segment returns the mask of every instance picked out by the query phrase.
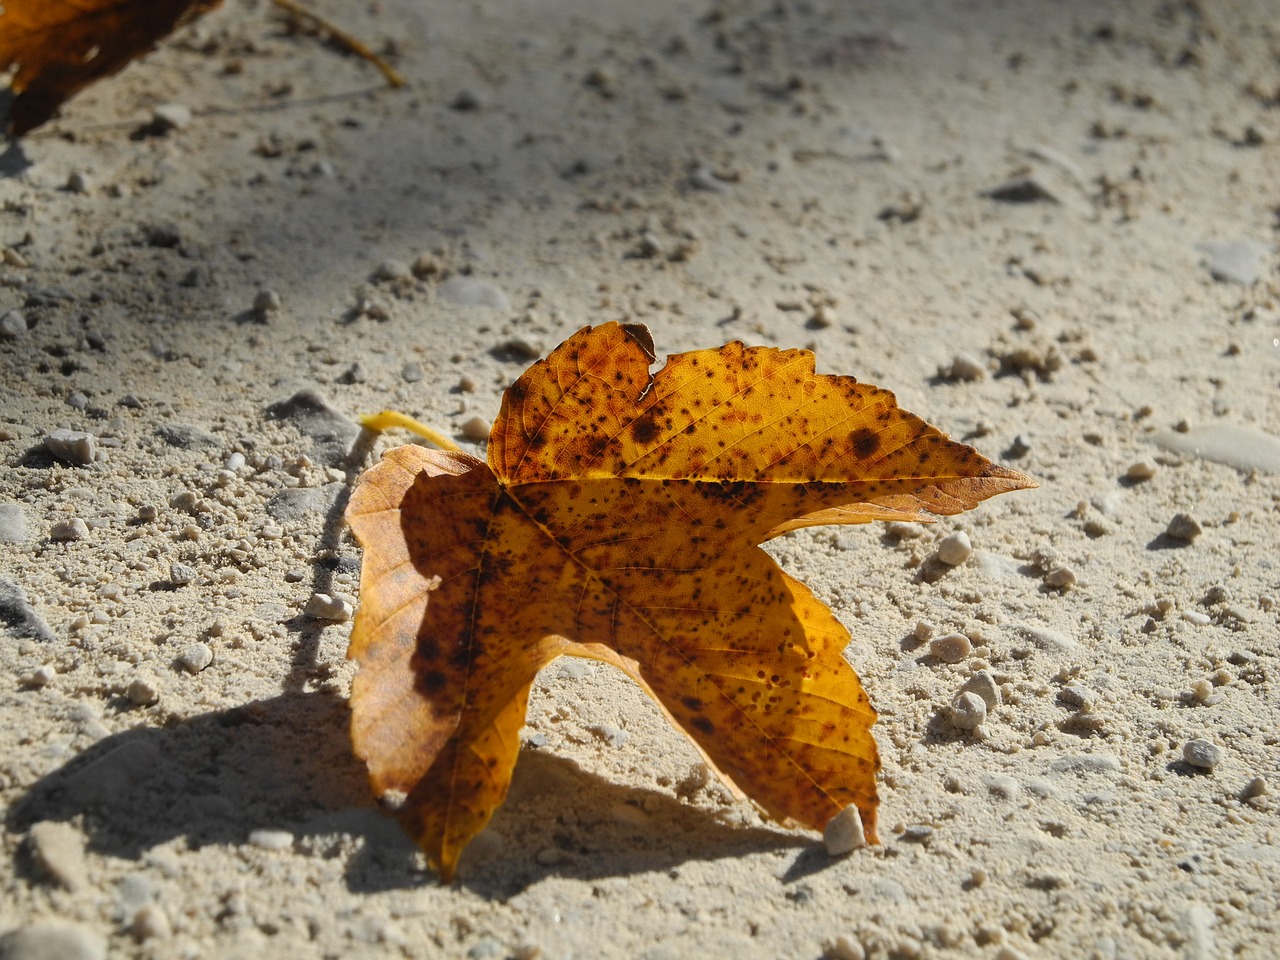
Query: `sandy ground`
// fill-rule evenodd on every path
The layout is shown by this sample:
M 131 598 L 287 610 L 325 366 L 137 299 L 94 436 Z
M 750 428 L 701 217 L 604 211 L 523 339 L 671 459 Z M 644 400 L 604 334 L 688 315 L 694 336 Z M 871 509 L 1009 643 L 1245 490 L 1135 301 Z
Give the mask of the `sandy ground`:
M 67 107 L 62 118 L 0 157 L 0 798 L 4 811 L 0 956 L 31 957 L 821 957 L 1273 957 L 1280 949 L 1280 629 L 1280 438 L 1280 35 L 1274 2 L 889 2 L 323 2 L 316 6 L 374 44 L 391 43 L 410 87 L 391 92 L 366 65 L 285 27 L 268 3 L 229 0 L 226 8 Z M 822 528 L 784 537 L 772 552 L 834 609 L 855 637 L 848 653 L 881 713 L 883 845 L 833 860 L 815 835 L 772 827 L 702 774 L 695 751 L 629 683 L 603 665 L 562 661 L 539 678 L 512 795 L 445 888 L 371 799 L 346 737 L 347 627 L 304 615 L 312 593 L 357 594 L 359 552 L 332 528 L 356 415 L 392 406 L 452 432 L 496 413 L 501 391 L 529 362 L 583 324 L 611 319 L 647 322 L 661 354 L 731 341 L 814 348 L 820 366 L 893 388 L 902 405 L 1042 483 L 926 529 Z M 959 687 L 986 669 L 999 702 L 974 734 L 950 722 Z M 946 572 L 929 562 L 942 536 L 968 532 L 974 555 Z M 930 656 L 929 636 L 966 633 L 973 651 L 955 665 Z M 93 436 L 54 456 L 44 438 L 60 427 Z M 254 311 L 261 291 L 275 292 L 279 309 Z M 280 403 L 310 387 L 323 401 Z

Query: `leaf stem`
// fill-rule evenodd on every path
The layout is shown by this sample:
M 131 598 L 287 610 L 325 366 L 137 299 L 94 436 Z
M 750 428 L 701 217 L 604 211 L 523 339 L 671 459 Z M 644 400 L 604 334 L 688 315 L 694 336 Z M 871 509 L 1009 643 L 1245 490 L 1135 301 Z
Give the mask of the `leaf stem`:
M 296 16 L 310 21 L 330 36 L 332 40 L 374 65 L 383 75 L 389 85 L 396 88 L 404 86 L 406 81 L 392 66 L 360 40 L 340 29 L 324 18 L 312 12 L 293 0 L 272 0 L 275 4 Z
M 420 436 L 440 449 L 457 452 L 462 451 L 459 446 L 442 433 L 400 412 L 389 410 L 385 410 L 375 414 L 361 416 L 360 421 L 365 429 L 378 433 L 394 427 L 405 429 Z

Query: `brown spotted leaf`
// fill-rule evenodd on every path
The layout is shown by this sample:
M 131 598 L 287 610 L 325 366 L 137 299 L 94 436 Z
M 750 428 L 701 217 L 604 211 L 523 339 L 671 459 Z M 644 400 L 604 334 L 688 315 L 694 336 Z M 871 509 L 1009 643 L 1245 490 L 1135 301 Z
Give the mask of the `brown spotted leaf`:
M 17 68 L 10 83 L 16 95 L 9 118 L 9 132 L 18 137 L 46 122 L 69 97 L 95 81 L 111 75 L 154 48 L 155 44 L 182 24 L 220 5 L 223 0 L 4 0 L 0 5 L 0 72 Z
M 363 476 L 346 514 L 365 551 L 359 608 L 348 654 L 361 664 L 352 693 L 354 747 L 368 766 L 373 791 L 390 804 L 442 877 L 451 878 L 461 852 L 504 799 L 515 762 L 531 684 L 538 669 L 564 654 L 603 659 L 627 672 L 695 742 L 714 767 L 776 820 L 819 829 L 847 805 L 857 805 L 869 838 L 876 838 L 878 752 L 869 730 L 877 717 L 844 654 L 850 635 L 828 609 L 759 547 L 760 542 L 801 526 L 952 515 L 998 493 L 1034 486 L 1028 477 L 996 465 L 897 407 L 892 393 L 847 377 L 816 375 L 810 352 L 747 347 L 740 343 L 673 356 L 651 376 L 652 343 L 645 328 L 612 323 L 583 329 L 523 374 L 507 391 L 489 442 L 488 461 L 414 446 L 396 447 Z

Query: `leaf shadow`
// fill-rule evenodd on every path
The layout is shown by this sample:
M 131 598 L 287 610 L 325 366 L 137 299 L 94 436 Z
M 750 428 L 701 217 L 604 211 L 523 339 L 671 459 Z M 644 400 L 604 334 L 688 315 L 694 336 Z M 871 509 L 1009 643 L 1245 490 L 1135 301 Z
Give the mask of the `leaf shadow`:
M 137 861 L 151 848 L 181 837 L 192 850 L 211 845 L 246 845 L 255 829 L 283 829 L 295 834 L 295 849 L 324 844 L 343 833 L 364 841 L 347 866 L 347 883 L 354 891 L 366 888 L 370 871 L 395 874 L 403 883 L 415 872 L 426 877 L 416 849 L 393 821 L 378 811 L 370 801 L 363 769 L 346 747 L 347 706 L 341 696 L 327 692 L 292 693 L 223 710 L 201 714 L 166 727 L 140 727 L 106 737 L 35 782 L 7 811 L 5 825 L 10 833 L 23 833 L 37 821 L 80 821 L 91 853 Z
M 106 737 L 35 782 L 6 812 L 5 828 L 16 836 L 40 821 L 79 821 L 91 853 L 138 862 L 153 848 L 179 838 L 190 848 L 251 845 L 255 830 L 288 830 L 293 836 L 296 855 L 347 856 L 343 878 L 351 892 L 366 893 L 436 884 L 421 854 L 394 819 L 375 807 L 367 787 L 365 769 L 347 748 L 348 704 L 334 692 L 294 693 L 193 717 L 167 727 L 141 727 Z M 592 879 L 674 868 L 686 861 L 733 857 L 806 845 L 808 838 L 780 829 L 742 827 L 664 793 L 616 784 L 565 759 L 525 748 L 516 769 L 510 800 L 496 815 L 485 840 L 464 856 L 459 882 L 483 897 L 500 900 L 552 876 Z M 19 870 L 29 880 L 38 879 L 31 863 L 19 861 Z M 616 812 L 623 807 L 636 812 L 620 823 Z
M 551 877 L 591 880 L 661 871 L 675 872 L 680 864 L 813 847 L 811 837 L 779 827 L 743 825 L 726 820 L 717 811 L 690 804 L 662 791 L 619 784 L 585 769 L 571 759 L 526 747 L 517 762 L 509 796 L 484 832 L 463 852 L 457 882 L 472 892 L 490 899 L 505 899 Z

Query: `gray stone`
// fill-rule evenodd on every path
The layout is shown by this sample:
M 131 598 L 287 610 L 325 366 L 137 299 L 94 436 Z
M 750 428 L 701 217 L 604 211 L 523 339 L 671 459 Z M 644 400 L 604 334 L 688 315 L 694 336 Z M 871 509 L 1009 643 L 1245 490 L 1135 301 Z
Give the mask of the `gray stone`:
M 999 688 L 990 672 L 986 670 L 977 670 L 962 686 L 959 692 L 976 694 L 983 701 L 989 710 L 1001 704 L 1001 694 Z
M 1196 738 L 1185 743 L 1182 750 L 1183 760 L 1188 764 L 1199 769 L 1211 771 L 1223 761 L 1225 754 L 1223 749 L 1207 740 Z
M 866 844 L 864 826 L 857 806 L 849 805 L 829 821 L 824 830 L 824 843 L 827 853 L 832 857 L 845 855 Z
M 297 521 L 313 515 L 327 513 L 345 487 L 340 483 L 333 483 L 318 487 L 292 488 L 283 490 L 271 498 L 266 505 L 266 512 L 274 519 L 284 522 Z
M 1273 252 L 1271 245 L 1248 239 L 1234 239 L 1222 241 L 1209 241 L 1197 245 L 1197 249 L 1204 254 L 1203 262 L 1215 280 L 1249 286 L 1257 282 L 1265 271 L 1267 260 Z
M 441 299 L 460 306 L 483 306 L 502 312 L 508 312 L 512 309 L 509 300 L 504 292 L 495 284 L 475 277 L 467 276 L 453 276 L 441 283 L 438 288 L 438 293 Z
M 16 339 L 26 334 L 28 327 L 24 315 L 16 309 L 12 309 L 0 314 L 0 339 L 7 340 Z
M 266 409 L 268 416 L 293 422 L 300 432 L 309 437 L 314 443 L 313 452 L 318 459 L 331 465 L 338 465 L 344 462 L 351 445 L 360 432 L 360 426 L 332 406 L 324 395 L 314 388 L 303 388 L 287 398 L 271 403 Z
M 962 692 L 956 698 L 951 706 L 950 717 L 952 724 L 960 730 L 971 731 L 977 730 L 985 721 L 987 717 L 987 706 L 983 699 L 975 693 L 969 692 Z
M 182 449 L 219 446 L 218 438 L 202 428 L 189 424 L 163 424 L 156 428 L 156 434 L 170 446 Z
M 0 576 L 0 624 L 6 627 L 13 635 L 48 643 L 55 641 L 55 636 L 40 616 L 31 605 L 24 590 L 17 584 Z

